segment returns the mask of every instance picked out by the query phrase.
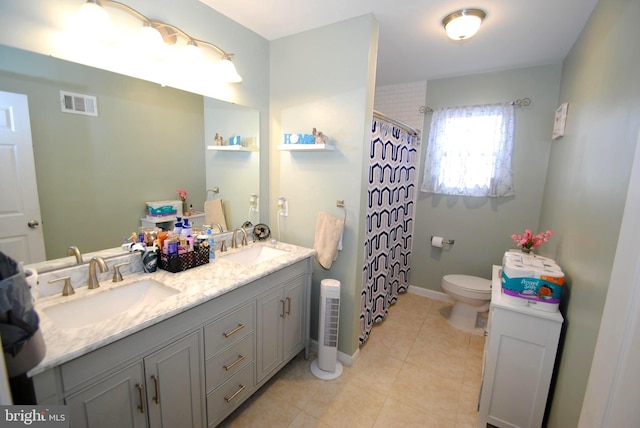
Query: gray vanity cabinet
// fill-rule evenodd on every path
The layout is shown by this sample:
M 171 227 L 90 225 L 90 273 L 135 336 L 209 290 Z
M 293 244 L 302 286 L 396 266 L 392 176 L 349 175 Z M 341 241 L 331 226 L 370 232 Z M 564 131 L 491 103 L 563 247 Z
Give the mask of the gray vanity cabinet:
M 138 408 L 141 398 L 139 394 L 143 394 L 142 386 L 144 382 L 143 365 L 141 362 L 132 366 L 127 367 L 86 389 L 69 397 L 66 401 L 69 408 L 71 426 L 75 428 L 91 427 L 96 428 L 109 428 L 113 427 L 126 428 L 142 428 L 147 426 L 146 414 L 141 412 Z
M 76 427 L 134 428 L 143 427 L 202 427 L 201 395 L 200 344 L 200 333 L 196 332 L 146 357 L 141 361 L 117 372 L 81 391 L 68 397 L 66 401 L 70 408 L 71 426 Z
M 216 426 L 289 361 L 309 345 L 309 305 L 312 267 L 310 258 L 306 258 L 159 322 L 71 360 L 37 374 L 33 379 L 39 404 L 69 404 L 72 428 L 95 427 L 137 428 L 142 427 L 199 428 Z
M 259 297 L 257 301 L 258 336 L 257 349 L 257 378 L 258 384 L 275 370 L 287 362 L 305 347 L 305 332 L 308 328 L 307 316 L 308 312 L 307 304 L 308 300 L 305 276 L 299 276 L 286 282 L 279 287 Z

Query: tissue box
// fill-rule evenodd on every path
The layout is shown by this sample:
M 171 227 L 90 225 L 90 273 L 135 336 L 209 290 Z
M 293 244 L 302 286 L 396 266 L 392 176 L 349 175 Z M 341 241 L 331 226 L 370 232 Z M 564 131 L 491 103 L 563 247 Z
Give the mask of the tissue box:
M 146 213 L 147 217 L 155 218 L 159 217 L 180 216 L 182 215 L 182 203 L 180 200 L 166 201 L 146 202 Z
M 562 295 L 564 280 L 564 274 L 558 265 L 550 259 L 525 253 L 507 252 L 503 258 L 502 279 L 502 294 L 504 299 L 515 305 L 529 306 L 533 308 L 550 312 L 557 312 Z

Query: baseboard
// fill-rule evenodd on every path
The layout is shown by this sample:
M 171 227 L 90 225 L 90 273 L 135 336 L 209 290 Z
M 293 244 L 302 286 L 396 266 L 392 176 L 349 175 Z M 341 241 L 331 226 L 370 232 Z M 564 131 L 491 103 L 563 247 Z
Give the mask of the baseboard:
M 360 352 L 359 348 L 351 355 L 338 351 L 338 361 L 344 365 L 350 367 L 352 367 L 359 357 Z M 310 342 L 310 351 L 317 354 L 318 348 L 318 342 L 312 339 Z
M 425 297 L 431 298 L 437 300 L 443 301 L 449 303 L 454 303 L 453 299 L 452 299 L 447 295 L 443 292 L 438 291 L 424 288 L 411 285 L 409 285 L 408 292 L 414 294 Z

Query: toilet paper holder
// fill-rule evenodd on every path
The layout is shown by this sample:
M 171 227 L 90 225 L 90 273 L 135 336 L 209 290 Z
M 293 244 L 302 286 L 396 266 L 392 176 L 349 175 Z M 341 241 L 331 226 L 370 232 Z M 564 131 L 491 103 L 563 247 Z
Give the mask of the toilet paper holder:
M 442 245 L 443 244 L 453 245 L 455 241 L 456 240 L 450 239 L 443 239 L 442 241 Z M 434 238 L 434 236 L 431 236 L 430 238 L 430 242 L 432 242 Z

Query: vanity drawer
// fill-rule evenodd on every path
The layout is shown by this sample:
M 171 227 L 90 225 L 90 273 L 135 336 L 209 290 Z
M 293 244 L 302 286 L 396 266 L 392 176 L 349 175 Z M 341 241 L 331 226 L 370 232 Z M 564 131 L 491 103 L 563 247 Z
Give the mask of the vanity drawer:
M 207 418 L 208 426 L 213 426 L 227 416 L 253 393 L 255 382 L 254 376 L 255 372 L 255 363 L 251 363 L 245 367 L 228 381 L 213 392 L 207 395 Z
M 206 362 L 205 372 L 206 374 L 206 391 L 209 392 L 213 390 L 240 371 L 248 364 L 253 362 L 255 354 L 255 336 L 253 333 L 246 336 L 240 341 L 221 353 Z
M 209 359 L 219 352 L 243 339 L 247 334 L 252 333 L 255 329 L 255 303 L 254 301 L 244 306 L 216 321 L 204 327 L 205 360 Z

